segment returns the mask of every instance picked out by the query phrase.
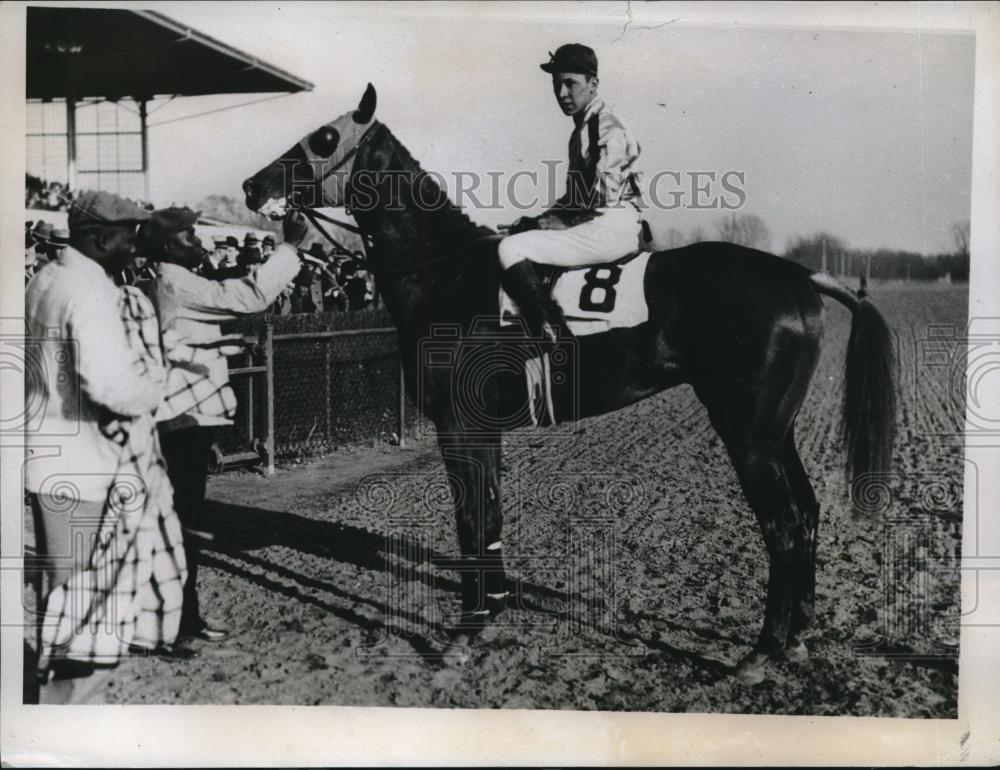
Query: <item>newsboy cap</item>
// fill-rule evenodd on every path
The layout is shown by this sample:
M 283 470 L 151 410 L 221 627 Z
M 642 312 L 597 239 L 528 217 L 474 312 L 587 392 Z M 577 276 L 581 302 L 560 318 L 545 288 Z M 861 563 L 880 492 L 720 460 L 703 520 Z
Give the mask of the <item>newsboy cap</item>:
M 559 47 L 554 54 L 549 52 L 550 60 L 540 65 L 541 70 L 550 73 L 562 72 L 579 73 L 592 76 L 596 76 L 598 72 L 598 63 L 596 54 L 590 47 L 577 43 L 570 43 Z
M 153 212 L 149 221 L 143 225 L 142 236 L 143 245 L 150 250 L 156 251 L 174 234 L 190 229 L 196 224 L 202 212 L 196 212 L 187 207 L 167 207 Z
M 238 249 L 240 246 L 238 239 L 234 236 L 227 236 L 225 240 L 225 245 L 228 247 L 233 247 Z
M 97 225 L 104 226 L 145 222 L 150 219 L 150 213 L 131 202 L 115 194 L 102 191 L 84 191 L 71 205 L 68 216 L 68 226 L 70 230 Z

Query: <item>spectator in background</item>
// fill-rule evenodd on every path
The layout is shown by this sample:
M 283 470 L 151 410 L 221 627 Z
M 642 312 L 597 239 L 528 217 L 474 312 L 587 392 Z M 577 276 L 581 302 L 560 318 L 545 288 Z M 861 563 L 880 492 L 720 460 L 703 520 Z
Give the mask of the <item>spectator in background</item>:
M 46 226 L 39 230 L 40 234 L 32 237 L 33 243 L 32 247 L 33 253 L 33 273 L 37 271 L 46 264 L 57 259 L 62 252 L 69 244 L 69 231 L 61 228 L 53 229 Z
M 301 266 L 294 246 L 306 236 L 307 224 L 300 214 L 292 212 L 283 220 L 285 243 L 251 276 L 211 281 L 193 272 L 201 260 L 203 250 L 193 228 L 199 214 L 188 209 L 169 208 L 154 213 L 144 240 L 147 256 L 158 262 L 153 294 L 163 332 L 192 347 L 210 348 L 232 342 L 220 332 L 222 322 L 267 310 L 281 291 L 298 273 Z M 207 473 L 213 440 L 218 427 L 232 424 L 236 406 L 235 394 L 230 386 L 227 360 L 221 355 L 207 364 L 192 364 L 189 368 L 175 362 L 168 375 L 166 401 L 157 414 L 162 446 L 174 492 L 175 507 L 188 534 L 184 542 L 188 570 L 180 635 L 210 641 L 223 640 L 229 632 L 218 622 L 202 616 L 197 591 L 197 573 Z
M 248 271 L 239 263 L 240 247 L 238 239 L 234 236 L 227 236 L 225 240 L 225 251 L 223 261 L 217 266 L 215 277 L 216 280 L 225 280 L 233 278 L 239 278 L 245 276 Z
M 38 666 L 42 702 L 71 701 L 73 682 L 93 674 L 98 666 L 113 666 L 130 650 L 150 651 L 170 657 L 183 657 L 172 646 L 177 634 L 185 574 L 180 527 L 175 514 L 152 414 L 162 402 L 166 377 L 153 308 L 132 293 L 117 290 L 108 276 L 118 273 L 134 253 L 137 225 L 149 215 L 117 195 L 84 192 L 69 211 L 70 246 L 31 281 L 25 294 L 25 314 L 29 337 L 39 340 L 40 376 L 26 378 L 26 402 L 41 405 L 39 430 L 26 434 L 25 488 L 30 494 L 39 554 L 45 560 L 49 584 L 44 606 Z M 126 501 L 115 491 L 126 487 L 136 492 Z M 58 436 L 58 452 L 52 452 L 53 436 Z
M 48 261 L 54 260 L 58 258 L 65 248 L 69 246 L 70 240 L 68 230 L 63 228 L 54 228 L 50 233 L 45 245 L 45 254 Z
M 302 254 L 304 265 L 297 278 L 292 297 L 292 313 L 315 313 L 323 310 L 323 288 L 321 275 L 324 269 L 326 255 L 321 243 L 313 242 L 308 251 Z
M 267 260 L 275 250 L 275 240 L 273 236 L 269 234 L 265 235 L 261 243 L 261 261 L 263 262 Z
M 34 237 L 36 246 L 36 251 L 40 257 L 45 257 L 45 246 L 49 237 L 52 233 L 53 227 L 49 222 L 42 220 L 38 220 L 34 225 L 32 229 L 32 233 Z
M 38 267 L 35 246 L 35 238 L 31 231 L 26 228 L 25 233 L 25 263 L 24 267 L 25 275 L 25 286 L 37 272 Z
M 343 271 L 344 279 L 344 290 L 347 295 L 350 311 L 357 311 L 365 308 L 370 304 L 371 298 L 368 281 L 368 274 L 363 263 L 355 259 L 344 265 Z
M 211 280 L 216 280 L 219 267 L 225 259 L 227 246 L 225 238 L 215 238 L 213 243 L 214 249 L 210 252 L 204 252 L 201 263 L 195 271 L 204 278 Z
M 315 313 L 318 308 L 311 291 L 316 276 L 310 267 L 304 266 L 297 275 L 289 298 L 289 310 L 291 314 Z
M 339 281 L 335 255 L 331 253 L 327 258 L 326 263 L 320 277 L 323 296 L 323 308 L 324 312 L 337 311 L 342 312 L 348 310 L 348 299 Z
M 249 232 L 245 237 L 243 247 L 240 254 L 239 261 L 240 266 L 248 273 L 252 272 L 263 262 L 259 245 L 259 241 L 255 234 Z

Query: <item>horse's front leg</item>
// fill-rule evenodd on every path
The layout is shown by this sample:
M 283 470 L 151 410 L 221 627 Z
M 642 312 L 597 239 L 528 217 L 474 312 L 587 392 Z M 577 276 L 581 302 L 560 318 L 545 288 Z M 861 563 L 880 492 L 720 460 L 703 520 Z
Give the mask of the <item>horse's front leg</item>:
M 507 591 L 501 544 L 502 516 L 500 498 L 500 434 L 488 434 L 474 439 L 444 435 L 438 438 L 454 500 L 456 521 L 461 558 L 458 568 L 461 576 L 461 617 L 457 628 L 459 644 L 463 644 L 490 623 L 505 606 Z

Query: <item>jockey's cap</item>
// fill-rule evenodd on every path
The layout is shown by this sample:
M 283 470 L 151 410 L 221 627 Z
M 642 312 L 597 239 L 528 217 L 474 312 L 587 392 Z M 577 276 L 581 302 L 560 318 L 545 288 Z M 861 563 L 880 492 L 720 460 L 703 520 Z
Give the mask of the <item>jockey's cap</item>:
M 590 47 L 577 43 L 571 43 L 560 46 L 554 54 L 549 52 L 550 60 L 540 65 L 541 70 L 550 73 L 564 72 L 569 73 L 579 73 L 591 76 L 596 76 L 598 72 L 598 63 L 596 53 Z

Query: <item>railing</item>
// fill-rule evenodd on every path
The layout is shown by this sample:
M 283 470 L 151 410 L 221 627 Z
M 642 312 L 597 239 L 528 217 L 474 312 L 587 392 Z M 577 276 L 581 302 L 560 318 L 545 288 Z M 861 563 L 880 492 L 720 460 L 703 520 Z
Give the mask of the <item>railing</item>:
M 256 334 L 243 332 L 249 352 L 230 361 L 230 376 L 239 403 L 234 425 L 220 432 L 213 465 L 215 471 L 241 463 L 262 462 L 266 475 L 273 475 L 277 456 L 311 456 L 336 447 L 381 441 L 405 448 L 408 432 L 426 427 L 405 394 L 394 328 L 384 326 L 364 328 L 276 333 L 272 320 L 261 323 Z

